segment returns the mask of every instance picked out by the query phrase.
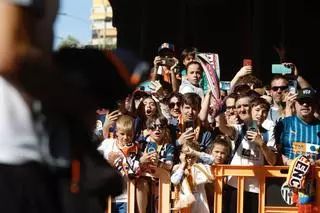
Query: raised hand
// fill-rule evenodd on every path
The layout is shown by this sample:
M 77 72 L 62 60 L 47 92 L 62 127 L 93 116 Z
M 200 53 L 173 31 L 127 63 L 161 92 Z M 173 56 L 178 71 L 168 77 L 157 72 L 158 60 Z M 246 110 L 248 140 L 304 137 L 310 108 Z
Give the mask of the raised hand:
M 188 129 L 183 133 L 182 133 L 178 140 L 178 143 L 181 145 L 185 144 L 188 141 L 192 141 L 194 139 L 195 135 L 195 133 L 193 129 Z
M 251 131 L 247 131 L 246 133 L 248 140 L 249 140 L 255 143 L 260 146 L 262 146 L 264 142 L 262 139 L 262 137 L 260 133 L 261 132 Z
M 159 56 L 157 56 L 155 57 L 153 62 L 154 66 L 155 67 L 159 66 L 160 63 L 161 65 L 161 57 Z
M 106 126 L 110 126 L 115 124 L 115 123 L 122 114 L 121 113 L 119 110 L 116 110 L 106 115 L 105 120 L 105 121 L 104 125 Z

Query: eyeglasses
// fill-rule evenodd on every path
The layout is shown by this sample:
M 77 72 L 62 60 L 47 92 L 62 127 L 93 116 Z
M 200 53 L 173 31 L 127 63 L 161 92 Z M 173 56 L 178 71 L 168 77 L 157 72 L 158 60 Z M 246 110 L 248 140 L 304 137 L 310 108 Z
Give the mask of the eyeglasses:
M 289 89 L 288 88 L 288 86 L 275 86 L 270 88 L 272 89 L 270 90 L 274 91 L 278 91 L 280 89 L 282 91 Z
M 161 130 L 165 128 L 165 125 L 161 124 L 154 124 L 150 126 L 149 129 L 153 131 L 158 129 Z
M 233 106 L 226 106 L 226 110 L 229 110 L 233 109 L 233 110 L 237 107 Z
M 172 102 L 168 104 L 169 108 L 171 109 L 175 107 L 175 106 L 180 107 L 181 107 L 181 103 L 179 102 Z

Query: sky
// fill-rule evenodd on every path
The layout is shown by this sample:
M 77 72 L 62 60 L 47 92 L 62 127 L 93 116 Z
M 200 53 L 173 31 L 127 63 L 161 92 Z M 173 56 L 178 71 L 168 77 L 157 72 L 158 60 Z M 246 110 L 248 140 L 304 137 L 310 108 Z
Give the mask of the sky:
M 55 24 L 54 29 L 55 33 L 54 46 L 56 47 L 62 39 L 65 39 L 69 34 L 79 40 L 81 44 L 88 44 L 91 37 L 90 22 L 89 18 L 91 10 L 91 0 L 60 0 L 61 6 L 60 4 L 60 9 L 59 13 L 62 15 L 58 15 Z

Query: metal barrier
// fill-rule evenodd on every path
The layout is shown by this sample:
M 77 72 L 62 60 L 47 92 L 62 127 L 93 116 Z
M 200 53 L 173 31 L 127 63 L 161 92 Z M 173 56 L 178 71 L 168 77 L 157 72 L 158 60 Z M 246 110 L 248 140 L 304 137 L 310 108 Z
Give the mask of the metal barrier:
M 166 170 L 162 168 L 155 168 L 154 170 L 155 172 L 151 174 L 146 172 L 143 176 L 155 178 L 159 179 L 159 191 L 158 208 L 158 212 L 165 213 L 169 213 L 171 208 L 170 200 L 171 196 L 170 173 Z M 127 212 L 130 213 L 135 213 L 135 195 L 136 191 L 135 184 L 135 180 L 133 179 L 128 181 L 128 185 L 127 189 L 128 193 L 128 207 Z
M 291 213 L 297 212 L 297 207 L 265 206 L 266 177 L 272 177 L 279 178 L 287 176 L 287 172 L 282 172 L 288 170 L 288 166 L 245 166 L 223 165 L 212 166 L 212 171 L 215 177 L 214 186 L 214 213 L 222 213 L 222 204 L 223 182 L 223 178 L 226 176 L 237 176 L 238 178 L 237 185 L 238 183 L 237 200 L 237 213 L 243 213 L 243 205 L 244 183 L 245 177 L 256 177 L 259 181 L 259 213 Z M 316 203 L 319 208 L 320 206 L 320 192 L 319 187 L 317 184 L 316 196 Z M 320 184 L 320 167 L 316 167 L 316 182 Z
M 245 177 L 256 177 L 259 181 L 259 213 L 297 213 L 297 207 L 269 206 L 265 206 L 266 184 L 266 178 L 270 177 L 277 178 L 286 178 L 287 176 L 288 166 L 245 166 L 223 165 L 217 165 L 212 167 L 212 172 L 215 177 L 215 180 L 213 184 L 214 190 L 214 213 L 222 213 L 223 181 L 224 177 L 229 176 L 234 176 L 238 177 L 237 198 L 237 213 L 243 213 L 244 189 Z M 171 192 L 170 178 L 170 174 L 167 170 L 160 168 L 155 168 L 155 173 L 151 174 L 147 173 L 142 176 L 155 178 L 159 179 L 159 189 L 158 212 L 161 213 L 167 213 L 171 212 L 171 198 L 175 199 L 176 192 Z M 135 180 L 133 179 L 128 181 L 128 185 L 127 189 L 128 195 L 128 205 L 127 213 L 135 213 L 135 192 L 136 194 Z M 316 203 L 319 208 L 320 206 L 320 186 L 317 185 L 316 196 Z M 315 172 L 317 184 L 320 183 L 320 167 L 317 167 Z M 187 208 L 180 210 L 172 211 L 176 213 L 191 213 L 191 208 Z M 111 206 L 110 204 L 106 213 L 111 213 Z M 111 204 L 111 199 L 109 198 L 107 203 Z

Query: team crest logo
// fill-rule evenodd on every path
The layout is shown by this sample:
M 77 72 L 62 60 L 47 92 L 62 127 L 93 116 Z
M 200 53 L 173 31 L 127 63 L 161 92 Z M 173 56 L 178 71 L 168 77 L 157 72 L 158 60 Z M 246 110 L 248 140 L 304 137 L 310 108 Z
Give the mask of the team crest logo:
M 287 185 L 285 184 L 287 183 L 284 183 L 281 188 L 281 193 L 282 197 L 286 204 L 287 203 L 288 205 L 292 205 L 293 203 L 293 198 L 292 198 L 294 193 L 292 189 Z

